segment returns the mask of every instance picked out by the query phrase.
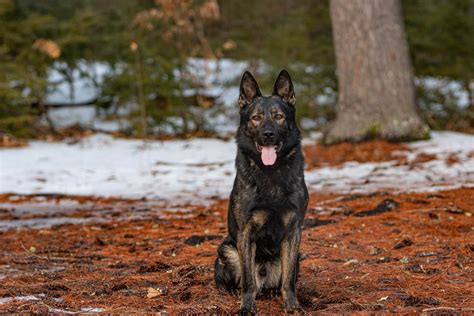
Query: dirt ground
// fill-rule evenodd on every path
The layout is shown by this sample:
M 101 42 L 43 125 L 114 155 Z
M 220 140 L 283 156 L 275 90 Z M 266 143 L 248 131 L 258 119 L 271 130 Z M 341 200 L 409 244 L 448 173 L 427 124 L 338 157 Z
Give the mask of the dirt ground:
M 91 197 L 1 195 L 0 217 L 2 221 L 22 221 L 68 216 L 79 220 L 75 223 L 32 228 L 3 229 L 0 234 L 0 313 L 20 312 L 37 313 L 74 311 L 116 313 L 168 312 L 172 314 L 203 313 L 233 313 L 239 309 L 239 298 L 217 290 L 213 283 L 213 265 L 217 247 L 226 233 L 226 200 L 218 200 L 207 206 L 180 205 L 169 208 L 143 200 L 102 199 Z M 301 270 L 297 289 L 304 313 L 385 312 L 463 313 L 474 314 L 474 218 L 474 188 L 462 188 L 454 190 L 432 193 L 404 193 L 378 192 L 370 194 L 337 195 L 333 194 L 312 194 L 304 229 L 301 250 Z M 263 296 L 256 301 L 260 313 L 282 313 L 282 297 L 272 298 Z M 71 213 L 33 213 L 20 211 L 41 204 L 50 205 L 73 205 Z M 94 221 L 98 214 L 101 221 Z
M 238 312 L 240 298 L 217 290 L 213 281 L 213 266 L 217 247 L 226 234 L 227 200 L 215 199 L 200 206 L 143 199 L 138 200 L 60 195 L 24 195 L 0 194 L 0 314 L 21 313 L 117 313 L 225 314 Z M 448 315 L 474 315 L 474 188 L 460 188 L 446 191 L 414 193 L 391 191 L 380 191 L 368 194 L 312 193 L 304 226 L 301 250 L 301 266 L 297 290 L 303 313 L 390 313 Z M 400 164 L 415 164 L 436 159 L 433 155 L 422 154 L 407 163 L 406 154 L 410 149 L 402 144 L 373 141 L 358 145 L 344 144 L 328 147 L 316 145 L 305 147 L 308 167 L 337 166 L 347 161 L 374 162 L 395 160 Z M 263 295 L 256 300 L 259 313 L 283 313 L 281 297 L 273 298 Z M 455 164 L 458 158 L 454 154 L 449 160 Z
M 327 146 L 317 143 L 313 145 L 308 145 L 304 147 L 305 161 L 309 169 L 320 167 L 333 166 L 338 166 L 349 161 L 356 161 L 361 163 L 368 162 L 382 162 L 395 160 L 399 162 L 404 162 L 405 158 L 405 153 L 410 150 L 408 146 L 402 143 L 393 143 L 383 140 L 373 140 L 355 145 L 348 142 L 339 143 L 331 146 Z

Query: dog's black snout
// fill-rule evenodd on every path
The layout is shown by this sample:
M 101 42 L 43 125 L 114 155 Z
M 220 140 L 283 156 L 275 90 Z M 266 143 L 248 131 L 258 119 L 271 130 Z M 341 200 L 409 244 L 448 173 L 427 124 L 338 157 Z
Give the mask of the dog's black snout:
M 263 137 L 266 138 L 273 138 L 274 134 L 274 132 L 270 130 L 267 130 L 263 131 Z

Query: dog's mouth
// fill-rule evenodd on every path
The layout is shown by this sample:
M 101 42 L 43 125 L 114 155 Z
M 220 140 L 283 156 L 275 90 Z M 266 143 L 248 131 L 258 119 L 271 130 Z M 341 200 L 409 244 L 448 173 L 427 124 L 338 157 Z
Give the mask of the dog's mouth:
M 256 141 L 255 146 L 256 144 L 257 151 L 261 153 L 261 158 L 264 165 L 269 166 L 267 165 L 272 165 L 276 162 L 277 156 L 277 152 L 279 152 L 284 144 L 281 141 L 278 145 L 274 145 L 260 146 Z

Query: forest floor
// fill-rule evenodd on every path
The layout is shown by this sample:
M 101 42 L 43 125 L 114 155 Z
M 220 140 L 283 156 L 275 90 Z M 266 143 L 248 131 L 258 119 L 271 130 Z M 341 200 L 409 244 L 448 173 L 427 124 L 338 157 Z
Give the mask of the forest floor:
M 213 265 L 218 245 L 226 235 L 227 200 L 221 196 L 209 197 L 199 203 L 179 199 L 106 197 L 71 194 L 50 194 L 41 192 L 27 194 L 5 193 L 0 195 L 0 313 L 151 313 L 164 312 L 172 314 L 209 313 L 233 313 L 239 310 L 239 298 L 217 290 L 213 281 Z M 297 288 L 303 313 L 391 312 L 395 313 L 474 314 L 474 193 L 472 173 L 465 173 L 457 183 L 446 171 L 442 189 L 438 180 L 432 189 L 426 182 L 417 190 L 405 190 L 401 187 L 374 189 L 372 185 L 377 177 L 372 171 L 370 179 L 348 185 L 369 187 L 366 193 L 346 189 L 324 190 L 313 187 L 304 227 L 301 248 L 301 268 Z M 362 145 L 342 144 L 327 148 L 312 144 L 305 148 L 309 170 L 345 170 L 348 161 L 358 161 L 357 170 L 369 164 L 378 170 L 383 166 L 388 178 L 392 169 L 421 172 L 440 163 L 447 169 L 471 162 L 474 156 L 470 151 L 465 153 L 416 152 L 410 157 L 411 148 L 405 144 L 395 144 L 373 141 Z M 279 313 L 283 311 L 281 297 L 272 298 L 261 295 L 256 302 L 260 313 Z

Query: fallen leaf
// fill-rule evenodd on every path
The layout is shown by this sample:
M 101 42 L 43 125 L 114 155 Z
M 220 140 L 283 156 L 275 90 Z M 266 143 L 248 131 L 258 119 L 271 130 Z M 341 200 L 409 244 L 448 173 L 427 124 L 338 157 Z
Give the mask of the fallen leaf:
M 153 298 L 159 296 L 163 294 L 163 292 L 162 290 L 158 288 L 159 289 L 151 288 L 152 287 L 148 288 L 148 291 L 146 297 L 150 299 L 151 298 Z

